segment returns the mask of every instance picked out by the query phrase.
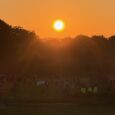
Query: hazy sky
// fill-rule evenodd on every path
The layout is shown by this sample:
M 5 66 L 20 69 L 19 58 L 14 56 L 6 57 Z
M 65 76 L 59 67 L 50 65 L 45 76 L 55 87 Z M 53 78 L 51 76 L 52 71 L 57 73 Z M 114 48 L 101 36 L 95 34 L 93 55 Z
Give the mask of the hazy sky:
M 115 0 L 0 0 L 0 18 L 4 20 L 10 24 L 16 26 L 18 25 L 30 30 L 34 30 L 39 36 L 43 38 L 46 37 L 64 37 L 75 36 L 79 34 L 93 35 L 96 34 L 102 34 L 106 36 L 110 36 L 111 34 L 115 34 Z M 64 31 L 60 33 L 55 32 L 52 28 L 52 22 L 59 18 L 60 18 L 64 20 L 66 24 L 66 27 Z

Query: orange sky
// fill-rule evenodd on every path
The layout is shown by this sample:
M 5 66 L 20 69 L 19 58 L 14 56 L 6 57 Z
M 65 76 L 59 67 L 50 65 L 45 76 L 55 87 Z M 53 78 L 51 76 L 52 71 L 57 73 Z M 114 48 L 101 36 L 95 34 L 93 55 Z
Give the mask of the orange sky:
M 73 37 L 79 34 L 93 35 L 96 34 L 102 34 L 106 36 L 111 36 L 109 35 L 115 34 L 115 0 L 0 0 L 0 18 L 13 25 L 18 25 L 30 30 L 34 30 L 39 36 L 43 38 L 56 37 L 56 38 L 60 37 L 60 38 L 72 36 Z M 66 27 L 64 31 L 59 33 L 54 31 L 52 28 L 52 24 L 54 20 L 58 19 L 59 18 L 65 21 L 66 25 Z

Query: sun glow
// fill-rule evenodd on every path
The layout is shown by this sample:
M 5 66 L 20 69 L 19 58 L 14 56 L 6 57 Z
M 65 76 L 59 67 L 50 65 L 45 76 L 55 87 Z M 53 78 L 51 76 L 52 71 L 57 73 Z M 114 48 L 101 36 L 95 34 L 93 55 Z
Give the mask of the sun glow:
M 57 21 L 54 21 L 53 25 L 53 29 L 58 32 L 60 32 L 64 30 L 65 26 L 65 25 L 64 21 L 60 20 L 55 20 Z

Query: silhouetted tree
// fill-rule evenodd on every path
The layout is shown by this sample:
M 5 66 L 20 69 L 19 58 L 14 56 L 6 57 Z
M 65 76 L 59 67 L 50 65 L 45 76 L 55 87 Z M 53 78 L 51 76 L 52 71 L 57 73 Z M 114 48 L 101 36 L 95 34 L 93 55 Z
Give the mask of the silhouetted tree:
M 34 79 L 33 75 L 37 74 L 39 76 L 37 77 L 44 76 L 50 78 L 48 79 L 53 79 L 56 77 L 60 77 L 84 76 L 89 77 L 94 80 L 98 79 L 97 80 L 100 84 L 104 81 L 104 86 L 106 89 L 107 80 L 107 76 L 111 75 L 115 75 L 115 37 L 114 35 L 109 38 L 103 37 L 105 36 L 96 35 L 91 37 L 84 35 L 80 35 L 74 38 L 66 38 L 62 40 L 53 39 L 45 40 L 46 41 L 40 40 L 40 39 L 34 32 L 26 30 L 21 27 L 15 26 L 17 27 L 14 27 L 8 24 L 2 20 L 0 20 L 0 73 L 14 73 L 20 75 L 21 77 L 18 76 L 14 81 L 19 84 L 22 83 L 23 79 L 22 75 L 29 75 L 31 80 L 34 81 Z

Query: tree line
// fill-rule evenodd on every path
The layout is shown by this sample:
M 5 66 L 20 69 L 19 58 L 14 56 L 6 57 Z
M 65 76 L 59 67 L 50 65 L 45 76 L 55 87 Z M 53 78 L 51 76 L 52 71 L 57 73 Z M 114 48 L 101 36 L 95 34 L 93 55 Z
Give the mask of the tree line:
M 115 35 L 111 36 L 112 37 L 107 38 L 102 35 L 95 35 L 91 37 L 84 35 L 79 35 L 74 38 L 65 38 L 61 40 L 53 39 L 45 40 L 45 41 L 41 39 L 37 36 L 35 32 L 26 30 L 21 27 L 17 26 L 12 26 L 8 24 L 2 20 L 0 20 L 0 69 L 0 73 L 6 73 L 27 74 L 31 74 L 35 73 L 39 75 L 45 75 L 49 77 L 53 74 L 61 74 L 66 75 L 64 74 L 79 75 L 87 75 L 99 77 L 100 76 L 115 75 Z

